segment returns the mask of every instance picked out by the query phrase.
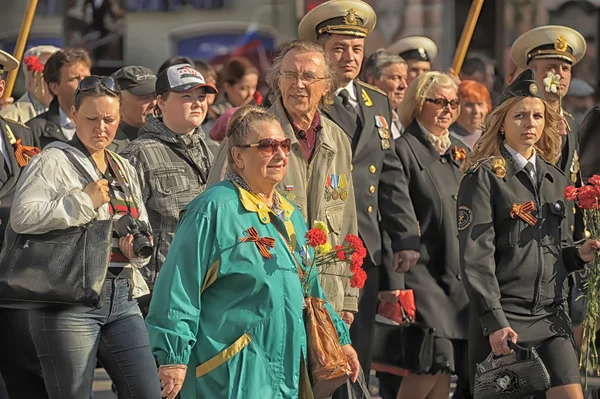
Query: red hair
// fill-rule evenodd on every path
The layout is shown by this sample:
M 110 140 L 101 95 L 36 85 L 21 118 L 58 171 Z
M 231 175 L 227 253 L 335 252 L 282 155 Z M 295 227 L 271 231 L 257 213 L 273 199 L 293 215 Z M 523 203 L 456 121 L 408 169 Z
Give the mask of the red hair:
M 458 95 L 461 103 L 467 102 L 482 103 L 486 104 L 488 108 L 488 113 L 492 111 L 492 106 L 491 97 L 489 92 L 486 86 L 479 82 L 474 80 L 463 80 L 459 87 Z

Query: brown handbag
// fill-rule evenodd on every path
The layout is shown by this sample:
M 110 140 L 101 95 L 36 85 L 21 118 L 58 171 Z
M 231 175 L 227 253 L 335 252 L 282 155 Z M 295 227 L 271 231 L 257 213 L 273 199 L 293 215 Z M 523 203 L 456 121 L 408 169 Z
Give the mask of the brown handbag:
M 305 324 L 307 339 L 307 346 L 308 368 L 314 399 L 322 399 L 330 397 L 335 391 L 349 379 L 352 373 L 345 354 L 341 347 L 337 333 L 330 315 L 325 306 L 325 301 L 319 297 L 305 297 Z

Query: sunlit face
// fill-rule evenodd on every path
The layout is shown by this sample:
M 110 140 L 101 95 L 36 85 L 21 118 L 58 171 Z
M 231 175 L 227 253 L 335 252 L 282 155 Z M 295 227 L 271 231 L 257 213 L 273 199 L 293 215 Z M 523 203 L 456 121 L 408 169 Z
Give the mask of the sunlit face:
M 126 90 L 122 90 L 122 117 L 125 122 L 131 126 L 139 128 L 143 127 L 145 125 L 147 116 L 152 114 L 154 108 L 156 103 L 156 99 L 154 93 L 143 96 L 137 96 L 132 94 Z
M 91 75 L 90 67 L 81 61 L 77 63 L 63 66 L 60 70 L 60 79 L 59 83 L 55 82 L 50 82 L 49 87 L 53 93 L 58 99 L 59 103 L 66 113 L 74 105 L 74 95 L 79 83 L 85 78 Z
M 253 100 L 257 87 L 259 79 L 258 75 L 253 72 L 242 77 L 241 80 L 232 85 L 226 82 L 224 83 L 223 87 L 228 99 L 234 107 L 239 107 L 248 104 Z
M 540 89 L 544 90 L 544 96 L 548 99 L 552 100 L 553 99 L 558 100 L 558 95 L 553 93 L 546 92 L 544 88 L 543 79 L 546 77 L 547 73 L 551 71 L 555 74 L 560 75 L 560 93 L 563 97 L 566 96 L 570 85 L 572 75 L 571 74 L 572 66 L 569 62 L 558 59 L 534 59 L 530 65 L 535 73 L 535 77 Z
M 408 68 L 408 86 L 419 76 L 423 74 L 431 71 L 431 64 L 429 61 L 415 60 L 407 60 Z
M 91 152 L 95 152 L 105 149 L 113 140 L 119 125 L 120 111 L 120 104 L 119 99 L 111 96 L 90 97 L 90 96 L 83 98 L 78 111 L 73 106 L 71 111 L 76 125 L 76 133 L 78 137 L 87 149 Z
M 461 110 L 457 123 L 471 134 L 475 133 L 475 130 L 480 129 L 488 113 L 488 107 L 486 103 L 472 99 L 464 98 L 460 98 Z
M 312 115 L 317 109 L 320 101 L 329 88 L 330 83 L 328 79 L 324 79 L 325 75 L 325 60 L 322 54 L 315 52 L 300 52 L 296 50 L 292 50 L 285 55 L 281 64 L 279 76 L 279 84 L 283 101 L 284 107 L 288 113 L 295 115 Z
M 331 59 L 337 66 L 341 83 L 345 86 L 359 75 L 364 56 L 364 38 L 360 38 L 344 35 L 332 35 L 325 44 L 324 49 Z
M 430 132 L 435 135 L 440 135 L 446 132 L 455 119 L 458 108 L 453 110 L 450 104 L 443 107 L 441 107 L 430 101 L 426 100 L 423 105 L 421 112 L 417 117 L 418 121 Z M 433 101 L 437 100 L 458 101 L 456 90 L 452 87 L 437 87 L 432 90 L 430 90 L 426 98 Z
M 243 176 L 246 182 L 252 187 L 266 187 L 266 192 L 271 187 L 280 182 L 285 175 L 288 163 L 288 157 L 280 146 L 272 155 L 266 155 L 257 148 L 244 148 L 234 147 L 232 150 L 232 156 L 236 166 Z M 279 123 L 271 122 L 257 122 L 246 138 L 244 144 L 255 144 L 264 139 L 274 139 L 278 141 L 284 141 L 286 137 Z
M 407 81 L 407 65 L 403 63 L 397 63 L 389 66 L 383 70 L 381 77 L 377 79 L 373 77 L 369 79 L 369 83 L 374 85 L 386 93 L 387 93 L 389 99 L 393 110 L 396 110 L 397 108 L 403 100 L 408 86 Z
M 522 153 L 529 150 L 538 142 L 542 135 L 545 125 L 545 106 L 542 100 L 538 98 L 526 97 L 511 107 L 508 111 L 501 128 L 503 130 L 506 142 L 509 146 L 518 152 Z
M 201 87 L 183 93 L 169 92 L 166 99 L 162 96 L 158 96 L 158 104 L 163 116 L 163 121 L 167 127 L 175 133 L 180 134 L 184 134 L 188 133 L 201 125 L 206 116 L 208 107 L 206 99 L 206 89 Z

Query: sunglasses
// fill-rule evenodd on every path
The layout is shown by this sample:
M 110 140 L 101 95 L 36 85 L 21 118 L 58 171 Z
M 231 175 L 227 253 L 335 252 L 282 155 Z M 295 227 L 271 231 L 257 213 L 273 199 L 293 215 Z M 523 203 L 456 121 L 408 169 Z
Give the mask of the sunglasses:
M 96 89 L 100 86 L 102 86 L 106 89 L 116 94 L 120 94 L 120 87 L 115 79 L 109 76 L 102 77 L 94 75 L 85 78 L 79 83 L 76 91 L 75 96 L 79 95 L 82 92 L 91 91 Z
M 426 98 L 425 100 L 426 102 L 430 102 L 436 105 L 438 108 L 443 109 L 450 105 L 451 109 L 455 110 L 456 109 L 457 109 L 460 104 L 459 99 L 454 99 L 450 101 L 444 98 L 438 98 L 434 99 L 430 98 Z
M 291 145 L 291 139 L 287 138 L 281 141 L 273 139 L 261 139 L 258 143 L 254 144 L 249 144 L 239 145 L 236 147 L 243 148 L 257 148 L 260 154 L 266 157 L 274 155 L 278 150 L 280 146 L 286 156 L 289 154 Z

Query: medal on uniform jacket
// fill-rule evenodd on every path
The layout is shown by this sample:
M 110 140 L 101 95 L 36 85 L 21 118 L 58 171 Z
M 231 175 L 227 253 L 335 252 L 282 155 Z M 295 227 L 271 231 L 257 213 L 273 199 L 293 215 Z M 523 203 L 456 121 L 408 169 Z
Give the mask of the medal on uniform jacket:
M 343 201 L 345 201 L 347 197 L 347 189 L 346 191 L 347 185 L 347 181 L 345 175 L 346 174 L 341 174 L 339 186 L 340 186 L 340 199 Z
M 452 152 L 453 156 L 453 159 L 457 161 L 463 161 L 466 157 L 466 151 L 465 149 L 461 147 L 460 149 L 456 146 L 455 145 Z
M 293 201 L 296 199 L 296 195 L 294 191 L 294 186 L 292 185 L 286 185 L 285 188 L 286 194 L 286 198 L 291 201 Z
M 327 175 L 327 176 L 324 193 L 324 197 L 327 202 L 329 202 L 331 199 L 331 194 L 329 190 L 329 188 L 331 184 L 331 175 Z
M 580 165 L 577 150 L 574 150 L 573 158 L 572 162 L 570 166 L 570 177 L 572 182 L 576 184 L 577 180 L 578 174 L 580 170 Z
M 339 181 L 339 176 L 335 174 L 331 174 L 331 183 L 332 189 L 331 196 L 333 200 L 337 200 L 339 197 L 339 193 L 337 189 Z
M 375 124 L 378 129 L 378 133 L 381 140 L 381 146 L 383 150 L 387 150 L 391 147 L 390 140 L 391 135 L 387 121 L 384 116 L 379 115 L 375 115 Z

